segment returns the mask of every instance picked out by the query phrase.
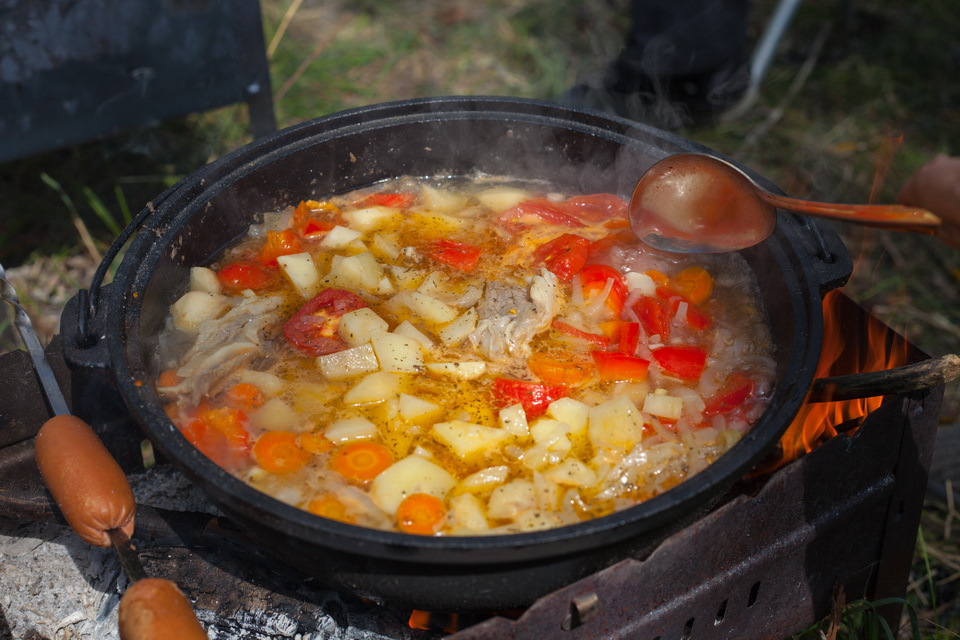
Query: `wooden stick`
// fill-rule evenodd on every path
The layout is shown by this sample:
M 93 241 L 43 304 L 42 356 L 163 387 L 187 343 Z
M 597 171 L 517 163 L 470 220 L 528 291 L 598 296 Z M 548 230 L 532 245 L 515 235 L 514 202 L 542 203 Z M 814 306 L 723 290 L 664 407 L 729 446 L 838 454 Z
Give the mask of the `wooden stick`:
M 960 356 L 953 354 L 943 356 L 882 371 L 844 375 L 814 380 L 806 402 L 827 402 L 857 399 L 904 393 L 937 387 L 960 376 Z

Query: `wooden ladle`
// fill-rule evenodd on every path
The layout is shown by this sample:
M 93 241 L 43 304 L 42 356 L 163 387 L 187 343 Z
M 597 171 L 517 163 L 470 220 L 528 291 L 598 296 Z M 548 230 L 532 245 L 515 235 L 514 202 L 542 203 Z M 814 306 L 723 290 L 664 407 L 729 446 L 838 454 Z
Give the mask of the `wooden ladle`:
M 941 219 L 927 210 L 899 205 L 866 205 L 822 203 L 776 195 L 764 189 L 732 164 L 710 155 L 693 153 L 669 156 L 655 164 L 640 178 L 630 201 L 629 211 L 631 228 L 643 242 L 658 249 L 681 253 L 713 253 L 743 249 L 762 242 L 775 228 L 777 208 L 801 214 L 833 219 L 890 230 L 929 234 L 937 234 Z

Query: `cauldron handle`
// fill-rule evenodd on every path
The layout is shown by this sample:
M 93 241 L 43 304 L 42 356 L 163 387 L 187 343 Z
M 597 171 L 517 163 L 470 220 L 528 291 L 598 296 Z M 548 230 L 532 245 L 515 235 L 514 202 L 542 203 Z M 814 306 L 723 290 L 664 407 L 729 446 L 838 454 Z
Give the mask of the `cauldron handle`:
M 130 223 L 121 232 L 107 250 L 92 279 L 88 290 L 80 289 L 77 294 L 76 335 L 76 346 L 82 349 L 93 347 L 97 341 L 96 333 L 91 330 L 91 321 L 97 314 L 100 301 L 100 293 L 103 282 L 110 267 L 126 244 L 140 229 L 149 217 L 154 214 L 158 206 L 172 193 L 176 190 L 178 185 L 173 185 L 147 204 Z

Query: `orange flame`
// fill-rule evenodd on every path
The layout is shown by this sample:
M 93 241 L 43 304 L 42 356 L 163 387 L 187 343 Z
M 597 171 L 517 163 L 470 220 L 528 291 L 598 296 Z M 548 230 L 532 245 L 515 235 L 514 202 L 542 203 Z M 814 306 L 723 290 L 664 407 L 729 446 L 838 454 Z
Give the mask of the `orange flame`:
M 884 370 L 907 363 L 907 342 L 871 315 L 851 313 L 856 305 L 836 290 L 827 294 L 823 299 L 824 337 L 815 378 Z M 859 421 L 882 404 L 882 396 L 861 399 L 804 404 L 780 440 L 780 458 L 770 462 L 763 472 L 770 472 L 818 447 L 828 440 L 842 433 L 853 435 L 859 427 Z M 855 322 L 867 326 L 849 326 Z
M 447 633 L 455 633 L 459 628 L 459 616 L 457 613 L 441 614 L 436 614 L 428 611 L 418 610 L 413 610 L 408 620 L 408 626 L 412 629 L 422 630 L 427 631 L 441 629 Z

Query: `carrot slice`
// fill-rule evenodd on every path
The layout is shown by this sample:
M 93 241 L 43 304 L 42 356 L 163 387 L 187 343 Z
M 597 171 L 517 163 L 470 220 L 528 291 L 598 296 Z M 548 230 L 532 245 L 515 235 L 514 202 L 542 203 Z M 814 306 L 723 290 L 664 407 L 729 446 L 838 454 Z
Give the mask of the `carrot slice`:
M 306 510 L 316 515 L 330 519 L 351 523 L 355 522 L 354 518 L 349 515 L 345 505 L 335 497 L 331 495 L 327 495 L 310 501 L 306 506 Z
M 175 369 L 164 370 L 159 376 L 157 386 L 160 388 L 171 387 L 175 387 L 183 381 L 182 377 L 178 375 Z
M 327 452 L 334 448 L 334 443 L 321 434 L 313 433 L 302 433 L 299 437 L 298 441 L 301 448 L 310 453 L 318 454 Z
M 713 279 L 707 271 L 701 267 L 694 266 L 684 269 L 672 277 L 672 288 L 684 296 L 691 302 L 698 305 L 706 301 L 712 293 L 713 289 Z
M 434 535 L 442 527 L 446 514 L 446 509 L 442 500 L 432 495 L 424 493 L 417 493 L 409 496 L 401 502 L 397 510 L 396 518 L 398 527 L 402 532 L 421 535 Z
M 352 443 L 342 447 L 333 454 L 330 463 L 330 467 L 350 482 L 363 483 L 373 479 L 393 463 L 393 457 L 389 449 L 380 443 L 364 441 Z
M 249 410 L 258 407 L 263 404 L 264 400 L 263 395 L 258 387 L 251 383 L 238 383 L 226 391 L 226 399 L 229 404 L 236 407 Z
M 297 434 L 284 431 L 269 431 L 260 436 L 253 446 L 253 453 L 259 465 L 268 472 L 279 474 L 291 473 L 303 467 L 310 459 L 310 454 L 302 449 L 297 444 Z

